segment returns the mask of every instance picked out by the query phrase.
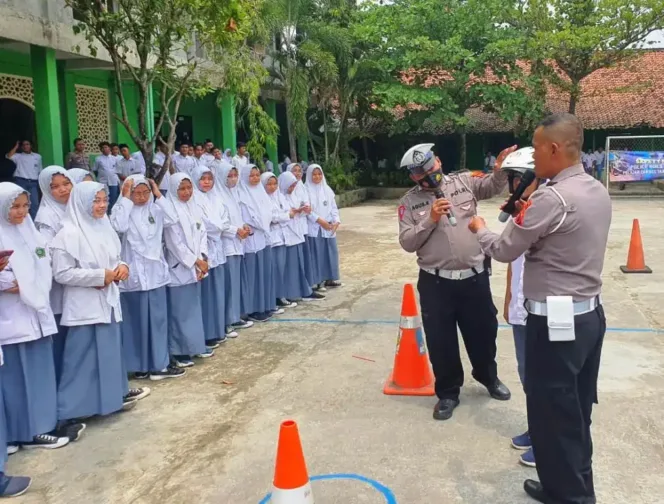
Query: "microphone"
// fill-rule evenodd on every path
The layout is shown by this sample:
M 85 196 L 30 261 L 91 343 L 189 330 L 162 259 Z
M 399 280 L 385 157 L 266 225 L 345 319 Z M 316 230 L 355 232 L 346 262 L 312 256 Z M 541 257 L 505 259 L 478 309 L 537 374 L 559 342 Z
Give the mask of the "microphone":
M 457 226 L 457 221 L 452 210 L 450 208 L 448 215 L 447 215 L 449 222 L 449 224 L 453 227 Z M 442 199 L 446 197 L 440 188 L 441 187 L 435 187 L 434 190 L 434 194 L 437 200 L 438 199 Z
M 520 200 L 523 194 L 536 178 L 534 171 L 530 170 L 523 173 L 520 183 L 509 198 L 499 216 L 499 221 L 505 223 L 511 215 L 516 211 L 516 202 Z

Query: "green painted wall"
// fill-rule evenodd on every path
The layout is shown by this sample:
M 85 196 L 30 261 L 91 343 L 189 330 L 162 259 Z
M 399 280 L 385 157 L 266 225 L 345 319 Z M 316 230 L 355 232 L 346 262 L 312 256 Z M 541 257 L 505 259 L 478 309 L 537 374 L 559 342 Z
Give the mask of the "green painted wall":
M 10 74 L 14 75 L 30 77 L 32 76 L 32 70 L 30 64 L 30 58 L 29 54 L 24 54 L 12 51 L 0 49 L 0 73 Z
M 204 142 L 206 138 L 210 138 L 216 146 L 220 146 L 222 142 L 221 112 L 216 102 L 216 94 L 209 94 L 204 98 L 196 100 L 190 99 L 184 100 L 180 107 L 179 115 L 191 116 L 193 121 L 193 135 L 192 140 L 195 142 Z M 155 102 L 155 108 L 157 107 Z

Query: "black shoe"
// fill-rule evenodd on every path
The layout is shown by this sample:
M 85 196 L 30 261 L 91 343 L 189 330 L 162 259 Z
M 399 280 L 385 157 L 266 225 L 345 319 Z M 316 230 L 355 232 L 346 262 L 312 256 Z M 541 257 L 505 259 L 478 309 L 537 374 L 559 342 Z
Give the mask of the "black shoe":
M 81 422 L 70 421 L 72 422 L 66 422 L 55 430 L 52 435 L 56 437 L 65 437 L 69 438 L 70 442 L 74 442 L 78 440 L 83 432 L 86 428 L 86 424 Z
M 543 487 L 540 482 L 530 479 L 524 480 L 524 490 L 530 497 L 539 502 L 545 504 L 561 504 L 560 501 L 550 496 Z
M 169 366 L 164 370 L 150 373 L 150 381 L 159 381 L 167 379 L 178 378 L 182 377 L 186 374 L 186 370 L 181 368 L 173 367 Z
M 495 378 L 497 379 L 487 386 L 487 389 L 491 397 L 497 400 L 504 401 L 510 400 L 511 396 L 511 391 L 499 380 L 501 379 Z
M 437 403 L 434 409 L 433 418 L 437 420 L 446 420 L 451 418 L 454 410 L 459 404 L 459 399 L 440 399 Z
M 254 322 L 266 322 L 273 317 L 272 313 L 254 313 L 249 315 L 249 319 Z
M 135 372 L 133 378 L 137 380 L 148 379 L 150 375 L 149 373 L 145 372 Z
M 325 299 L 325 295 L 321 294 L 320 293 L 316 291 L 312 291 L 311 295 L 302 299 L 302 301 L 307 302 L 312 301 L 316 301 L 320 300 Z

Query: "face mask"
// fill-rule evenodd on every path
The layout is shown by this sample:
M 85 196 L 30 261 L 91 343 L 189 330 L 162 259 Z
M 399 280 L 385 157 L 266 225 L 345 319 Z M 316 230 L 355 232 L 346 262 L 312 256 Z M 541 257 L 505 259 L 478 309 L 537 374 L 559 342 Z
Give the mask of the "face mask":
M 425 189 L 433 189 L 437 188 L 440 184 L 443 178 L 442 168 L 437 170 L 430 172 L 422 179 L 418 181 L 418 184 Z

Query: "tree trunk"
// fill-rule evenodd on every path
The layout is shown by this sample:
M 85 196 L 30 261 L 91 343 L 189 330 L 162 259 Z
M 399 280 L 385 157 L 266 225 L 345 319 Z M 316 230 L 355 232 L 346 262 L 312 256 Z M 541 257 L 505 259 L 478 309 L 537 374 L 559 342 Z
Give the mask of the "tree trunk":
M 328 140 L 327 121 L 327 115 L 326 106 L 324 106 L 323 109 L 323 119 L 324 135 L 325 157 L 325 162 L 329 161 L 329 144 Z
M 576 107 L 580 97 L 581 91 L 580 82 L 573 80 L 572 85 L 570 91 L 570 98 L 568 112 L 571 114 L 575 114 Z
M 290 110 L 290 104 L 287 99 L 285 103 L 286 107 L 287 125 L 289 145 L 290 154 L 290 158 L 292 162 L 297 162 L 297 139 L 294 125 L 292 121 Z
M 462 131 L 460 134 L 460 157 L 459 170 L 466 170 L 467 154 L 467 141 L 466 132 Z
M 369 163 L 369 155 L 368 140 L 366 136 L 362 136 L 362 143 L 364 155 L 364 160 Z
M 337 159 L 339 159 L 339 154 L 341 139 L 345 128 L 346 118 L 346 111 L 343 107 L 339 123 L 338 130 L 337 134 L 334 148 L 332 156 Z
M 317 162 L 318 161 L 318 157 L 317 153 L 313 139 L 313 136 L 309 133 L 308 138 L 309 144 L 311 148 L 312 153 L 313 161 Z

